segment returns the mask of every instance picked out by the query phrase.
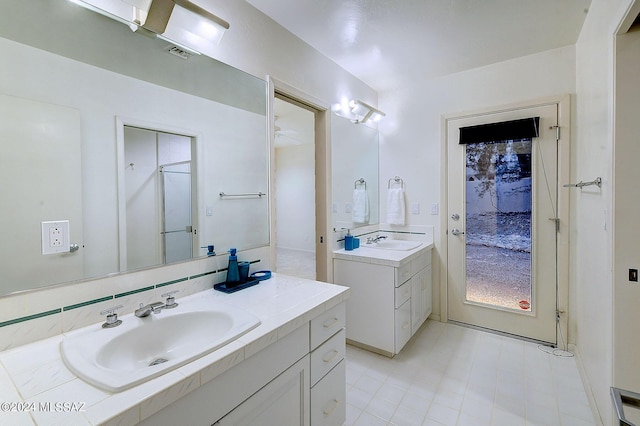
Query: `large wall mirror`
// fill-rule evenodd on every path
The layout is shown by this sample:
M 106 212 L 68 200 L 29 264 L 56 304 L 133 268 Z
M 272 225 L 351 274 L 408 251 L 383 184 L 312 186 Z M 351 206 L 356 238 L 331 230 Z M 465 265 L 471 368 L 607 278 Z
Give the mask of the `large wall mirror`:
M 357 124 L 346 118 L 338 116 L 333 116 L 331 125 L 332 141 L 332 165 L 333 227 L 337 229 L 346 228 L 350 229 L 379 223 L 379 176 L 378 167 L 379 137 L 378 130 L 365 124 Z
M 0 44 L 5 58 L 0 65 L 0 135 L 3 151 L 0 161 L 2 171 L 0 226 L 7 232 L 0 241 L 0 264 L 3 275 L 0 285 L 0 296 L 18 291 L 138 269 L 207 255 L 207 245 L 214 245 L 218 254 L 232 247 L 246 249 L 269 245 L 267 106 L 266 82 L 203 55 L 173 55 L 167 42 L 133 33 L 127 26 L 87 10 L 67 0 L 0 0 Z M 57 230 L 43 232 L 42 222 L 68 222 L 71 239 L 58 241 Z M 78 245 L 78 251 L 42 255 L 44 245 Z

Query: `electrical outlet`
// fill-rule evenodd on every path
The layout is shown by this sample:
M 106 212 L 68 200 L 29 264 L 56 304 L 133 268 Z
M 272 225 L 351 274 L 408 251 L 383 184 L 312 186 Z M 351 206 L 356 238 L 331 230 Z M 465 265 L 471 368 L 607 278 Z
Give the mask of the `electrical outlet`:
M 59 221 L 46 221 L 41 223 L 42 229 L 42 254 L 44 255 L 68 252 L 70 251 L 69 224 L 69 220 L 63 220 Z
M 350 203 L 345 203 L 345 213 L 352 213 L 352 204 Z
M 634 282 L 638 282 L 638 269 L 629 269 L 629 281 Z
M 415 215 L 420 214 L 420 204 L 418 203 L 412 203 L 411 206 L 411 213 Z
M 431 211 L 430 209 L 431 215 L 438 215 L 439 213 L 439 207 L 438 203 L 432 203 L 431 206 Z

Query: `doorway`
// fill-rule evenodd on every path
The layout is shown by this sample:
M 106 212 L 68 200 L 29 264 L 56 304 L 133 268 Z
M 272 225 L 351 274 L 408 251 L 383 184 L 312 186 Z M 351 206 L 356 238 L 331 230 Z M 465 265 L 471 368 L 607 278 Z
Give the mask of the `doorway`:
M 564 249 L 559 246 L 562 219 L 569 215 L 558 207 L 565 204 L 560 201 L 559 178 L 561 163 L 559 159 L 559 103 L 549 103 L 447 119 L 446 136 L 447 162 L 447 245 L 447 314 L 448 320 L 557 345 L 557 332 L 560 320 L 560 293 L 564 294 L 567 283 L 560 279 L 566 268 L 562 264 L 565 260 Z
M 275 158 L 274 185 L 276 244 L 276 270 L 280 273 L 316 280 L 316 247 L 315 158 L 315 112 L 308 107 L 289 98 L 276 93 L 274 101 L 274 144 Z
M 121 243 L 121 262 L 126 270 L 176 262 L 191 259 L 193 255 L 195 227 L 193 201 L 195 190 L 195 182 L 192 157 L 194 141 L 192 137 L 124 125 L 124 179 L 126 207 L 124 218 L 126 225 L 126 238 Z

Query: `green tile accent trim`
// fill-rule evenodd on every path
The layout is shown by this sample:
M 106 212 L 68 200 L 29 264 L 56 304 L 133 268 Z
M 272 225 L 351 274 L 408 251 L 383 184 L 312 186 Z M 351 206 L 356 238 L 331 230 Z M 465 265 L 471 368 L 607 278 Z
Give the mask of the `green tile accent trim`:
M 158 288 L 174 284 L 181 282 L 186 281 L 190 278 L 187 277 L 184 277 L 182 278 L 166 282 L 159 284 L 158 284 L 154 287 Z
M 258 263 L 262 260 L 260 259 L 251 261 L 250 260 L 250 264 L 253 264 Z
M 27 321 L 44 317 L 51 315 L 57 314 L 63 311 L 59 308 L 57 309 L 48 311 L 28 316 L 18 318 L 2 322 L 0 322 L 0 327 L 8 326 L 11 325 Z
M 65 311 L 67 311 L 86 306 L 113 299 L 113 296 L 108 296 L 106 297 L 105 297 L 89 301 L 76 304 L 67 306 L 62 309 Z
M 189 279 L 193 279 L 198 278 L 209 275 L 213 274 L 221 271 L 212 270 L 214 271 L 211 271 L 199 274 L 192 276 L 189 277 Z
M 156 287 L 152 286 L 149 286 L 149 287 L 142 288 L 135 290 L 130 291 L 128 292 L 120 293 L 115 295 L 114 298 L 119 298 L 134 294 L 135 294 L 147 291 L 152 290 Z

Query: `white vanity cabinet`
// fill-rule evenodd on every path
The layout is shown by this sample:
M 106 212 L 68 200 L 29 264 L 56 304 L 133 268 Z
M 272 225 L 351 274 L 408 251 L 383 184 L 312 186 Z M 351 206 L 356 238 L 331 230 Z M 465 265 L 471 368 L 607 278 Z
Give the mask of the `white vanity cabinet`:
M 342 256 L 334 259 L 334 283 L 351 287 L 351 294 L 347 304 L 346 338 L 349 342 L 389 356 L 397 355 L 432 312 L 431 251 L 430 247 L 415 251 L 393 262 L 371 257 L 381 251 L 361 251 L 351 257 Z
M 228 426 L 234 425 L 273 426 L 297 426 L 342 425 L 346 419 L 345 326 L 345 303 L 340 303 L 301 326 L 280 340 L 238 364 L 234 367 L 145 420 L 142 424 L 155 426 L 180 424 Z

